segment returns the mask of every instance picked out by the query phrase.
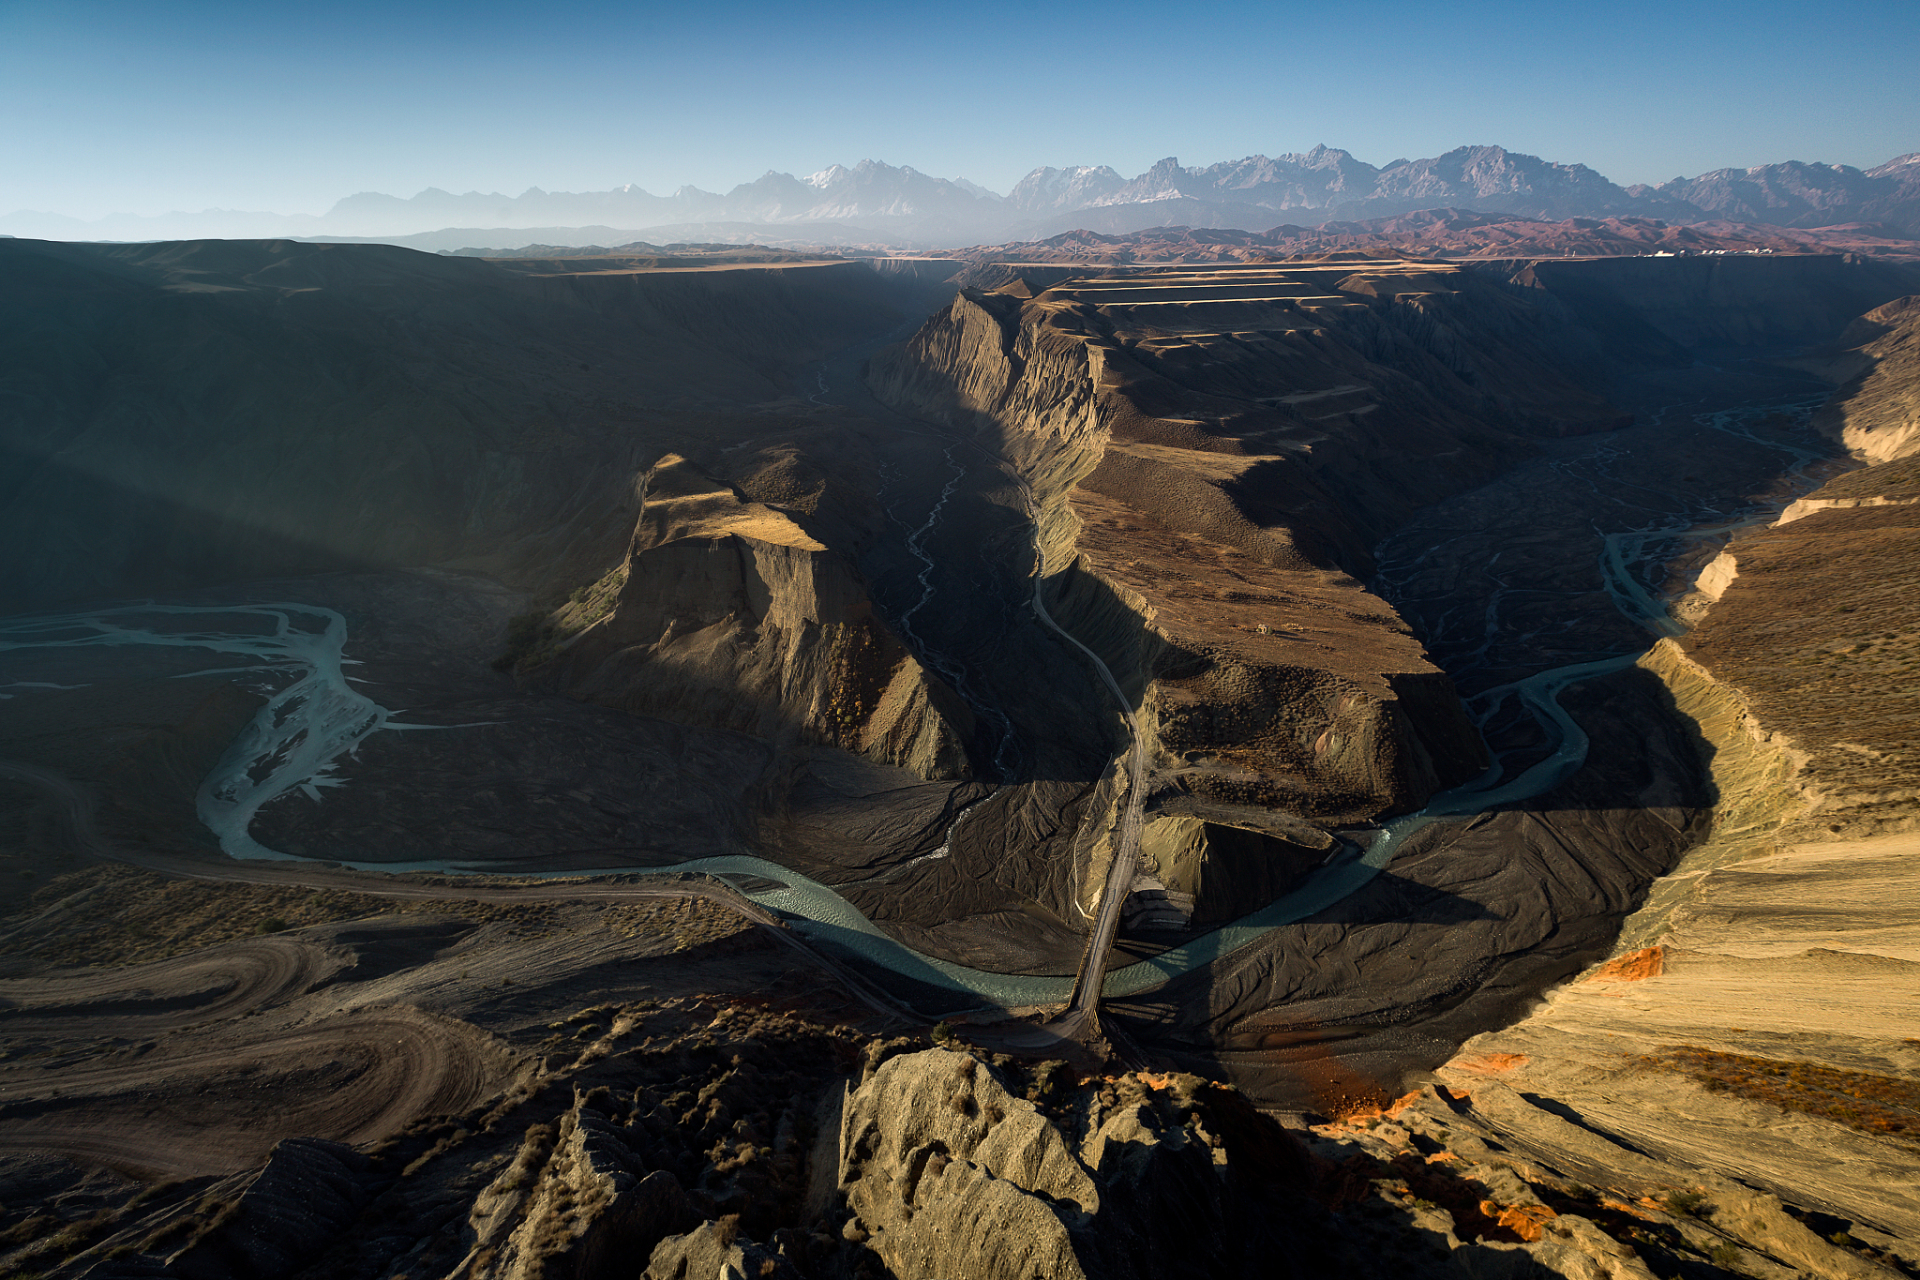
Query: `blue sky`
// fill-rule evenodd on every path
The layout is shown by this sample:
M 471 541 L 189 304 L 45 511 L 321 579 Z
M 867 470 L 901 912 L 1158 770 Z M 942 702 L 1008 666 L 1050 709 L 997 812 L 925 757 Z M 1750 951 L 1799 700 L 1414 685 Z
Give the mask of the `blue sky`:
M 0 212 L 28 208 L 86 217 L 217 207 L 317 214 L 353 191 L 604 189 L 630 182 L 660 193 L 685 183 L 721 191 L 770 169 L 800 173 L 870 157 L 1004 190 L 1035 165 L 1110 164 L 1129 175 L 1170 154 L 1192 164 L 1334 144 L 1376 164 L 1479 142 L 1590 165 L 1622 184 L 1788 159 L 1872 165 L 1920 146 L 1920 4 L 1910 0 L 1582 5 L 1498 3 L 1057 4 L 1038 11 L 994 0 L 939 6 L 870 3 L 518 4 L 0 0 Z

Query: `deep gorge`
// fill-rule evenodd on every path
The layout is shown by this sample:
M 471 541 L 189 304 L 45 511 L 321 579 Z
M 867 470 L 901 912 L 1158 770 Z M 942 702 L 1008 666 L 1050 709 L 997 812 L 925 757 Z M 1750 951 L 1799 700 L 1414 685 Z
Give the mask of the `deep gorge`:
M 1113 968 L 1165 956 L 1173 977 L 1113 988 L 1084 1061 L 1216 1082 L 1293 1126 L 1352 1114 L 1447 1080 L 1476 1036 L 1524 1035 L 1570 977 L 1657 938 L 1680 890 L 1662 878 L 1731 829 L 1731 739 L 1688 672 L 1725 626 L 1711 610 L 1694 659 L 1648 624 L 1723 548 L 1752 584 L 1781 550 L 1743 551 L 1767 516 L 1820 484 L 1847 485 L 1846 399 L 1897 356 L 1853 319 L 1920 285 L 1898 267 L 1835 257 L 1446 263 L 1352 259 L 1110 272 L 914 261 L 685 272 L 530 259 L 501 265 L 372 248 L 273 243 L 98 247 L 0 243 L 26 286 L 1 320 L 7 528 L 24 554 L 3 578 L 8 839 L 62 892 L 33 900 L 32 930 L 80 928 L 109 874 L 236 877 L 245 894 L 305 891 L 295 929 L 336 930 L 326 894 L 388 894 L 547 912 L 412 952 L 396 942 L 381 990 L 545 1063 L 562 1075 L 547 1015 L 624 990 L 801 1003 L 842 981 L 863 1018 L 934 1019 L 989 1060 L 1022 1033 L 929 971 L 870 964 L 871 946 L 770 892 L 782 867 L 826 887 L 897 946 L 1049 993 L 1075 971 L 1116 855 L 1128 729 L 1089 663 L 1035 617 L 1032 598 L 1111 669 L 1147 742 L 1145 820 Z M 425 732 L 375 733 L 262 808 L 251 835 L 298 862 L 227 861 L 203 820 L 202 783 L 290 670 L 155 646 L 57 647 L 23 618 L 104 612 L 136 597 L 205 610 L 294 602 L 338 612 L 356 687 Z M 679 880 L 687 912 L 736 910 L 797 943 L 778 960 L 715 932 L 606 931 L 616 912 L 653 912 L 651 868 L 746 856 L 768 861 Z M 1394 826 L 1438 797 L 1494 795 L 1560 746 L 1513 689 L 1546 670 L 1596 665 L 1554 696 L 1588 742 L 1581 766 L 1483 813 L 1463 802 L 1418 828 Z M 1293 901 L 1287 921 L 1191 967 L 1178 948 Z M 659 1219 L 658 1240 L 721 1214 L 733 1192 L 706 1190 Z M 852 1213 L 912 1248 L 846 1166 Z M 5 962 L 24 999 L 49 970 L 26 943 Z M 1814 521 L 1904 519 L 1846 496 Z M 1475 1116 L 1441 1097 L 1426 1113 L 1442 1128 Z

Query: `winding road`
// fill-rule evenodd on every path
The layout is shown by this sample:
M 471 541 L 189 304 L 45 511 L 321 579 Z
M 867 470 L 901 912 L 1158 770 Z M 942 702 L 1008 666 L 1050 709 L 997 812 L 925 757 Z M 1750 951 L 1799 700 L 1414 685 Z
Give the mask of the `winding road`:
M 201 1031 L 87 1053 L 66 1053 L 0 1070 L 0 1151 L 63 1151 L 141 1174 L 175 1176 L 236 1171 L 259 1166 L 277 1140 L 290 1133 L 316 1134 L 351 1143 L 376 1142 L 426 1115 L 462 1113 L 497 1093 L 525 1065 L 521 1056 L 475 1027 L 405 1006 L 351 1010 L 297 1026 L 211 1024 Z
M 1043 598 L 1044 568 L 1038 543 L 1039 524 L 1030 485 L 1007 467 L 1019 487 L 1034 538 L 1035 567 L 1032 576 L 1032 605 L 1037 619 L 1086 656 L 1115 700 L 1129 731 L 1127 792 L 1113 839 L 1113 856 L 1100 898 L 1100 904 L 1064 1010 L 1046 1025 L 1064 1039 L 1077 1039 L 1094 1016 L 1103 993 L 1112 948 L 1125 903 L 1137 873 L 1139 846 L 1144 824 L 1144 807 L 1148 768 L 1148 749 L 1142 710 L 1134 711 L 1112 670 L 1098 654 L 1059 624 L 1052 616 Z

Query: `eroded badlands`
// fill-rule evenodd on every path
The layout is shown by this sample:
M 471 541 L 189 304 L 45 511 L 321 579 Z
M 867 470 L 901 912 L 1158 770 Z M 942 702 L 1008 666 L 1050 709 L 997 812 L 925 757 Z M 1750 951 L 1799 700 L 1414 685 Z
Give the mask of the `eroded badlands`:
M 386 248 L 250 242 L 98 247 L 2 241 L 8 561 L 0 576 L 0 869 L 19 887 L 0 922 L 0 1264 L 11 1274 L 126 1276 L 1129 1276 L 1283 1274 L 1882 1276 L 1920 1268 L 1920 967 L 1911 879 L 1915 785 L 1909 661 L 1914 278 L 1901 266 L 1842 257 L 1436 261 L 1356 256 L 1139 268 L 922 259 L 693 267 L 658 259 L 443 259 Z

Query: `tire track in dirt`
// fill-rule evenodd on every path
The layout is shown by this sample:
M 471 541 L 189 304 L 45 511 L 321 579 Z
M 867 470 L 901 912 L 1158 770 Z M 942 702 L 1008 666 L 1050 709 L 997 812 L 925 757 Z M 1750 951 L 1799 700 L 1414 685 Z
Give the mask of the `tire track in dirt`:
M 475 1027 L 412 1009 L 400 1007 L 363 1010 L 280 1032 L 258 1033 L 249 1024 L 247 1040 L 224 1028 L 118 1062 L 30 1064 L 0 1071 L 0 1151 L 57 1152 L 132 1172 L 170 1174 L 231 1172 L 258 1166 L 281 1137 L 318 1136 L 362 1146 L 392 1135 L 425 1116 L 462 1113 L 495 1094 L 525 1067 L 525 1060 Z
M 138 1036 L 222 1020 L 304 992 L 348 964 L 346 956 L 295 938 L 265 938 L 226 944 L 203 952 L 117 970 L 54 974 L 41 977 L 0 980 L 0 1036 L 85 1030 L 92 1035 Z
M 228 861 L 224 865 L 120 846 L 101 835 L 93 819 L 94 800 L 71 780 L 49 770 L 16 761 L 0 760 L 0 776 L 39 786 L 58 798 L 76 849 L 87 856 L 171 876 L 216 883 L 343 890 L 405 901 L 526 903 L 536 901 L 623 903 L 664 899 L 699 898 L 737 914 L 833 978 L 861 1002 L 886 1017 L 918 1022 L 918 1015 L 871 984 L 851 966 L 815 948 L 774 914 L 718 880 L 685 880 L 666 885 L 586 879 L 529 885 L 448 885 L 307 863 L 277 862 L 250 865 Z M 35 917 L 0 931 L 0 940 L 33 927 Z M 509 878 L 514 872 L 505 868 L 498 874 Z M 2 985 L 0 998 L 11 998 Z

